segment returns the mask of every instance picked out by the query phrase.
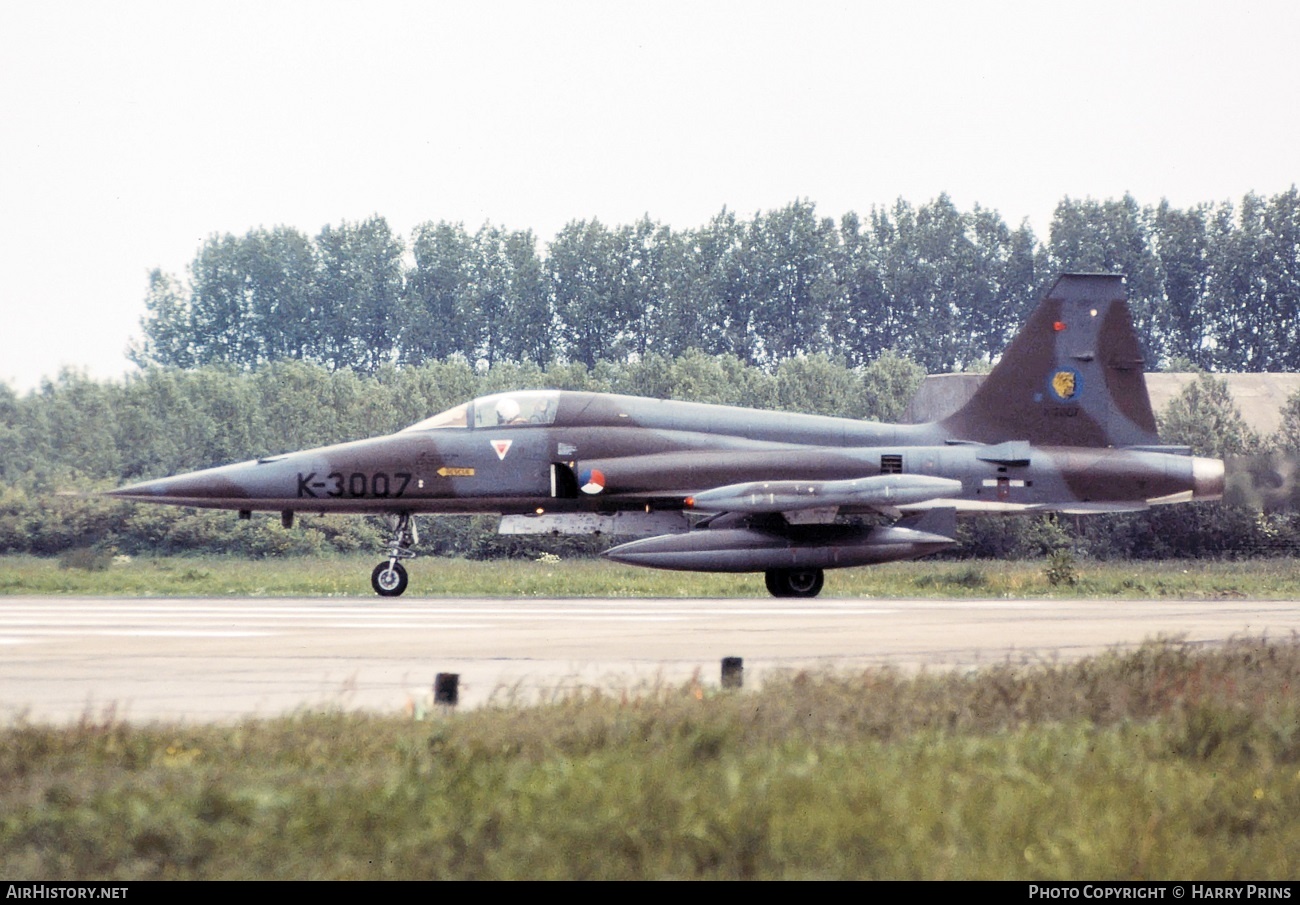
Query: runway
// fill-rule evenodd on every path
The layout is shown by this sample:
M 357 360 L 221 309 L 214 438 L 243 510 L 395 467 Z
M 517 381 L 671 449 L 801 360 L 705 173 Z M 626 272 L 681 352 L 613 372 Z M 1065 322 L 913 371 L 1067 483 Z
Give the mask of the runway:
M 907 669 L 970 668 L 1002 662 L 1029 663 L 1068 660 L 1161 637 L 1211 644 L 1244 635 L 1286 638 L 1300 631 L 1300 601 L 932 600 L 817 599 L 812 601 L 683 599 L 119 599 L 0 597 L 0 722 L 133 721 L 225 722 L 320 710 L 362 710 L 395 714 L 425 708 L 436 673 L 459 674 L 461 709 L 512 700 L 534 701 L 578 688 L 629 689 L 698 678 L 704 686 L 718 685 L 722 657 L 743 657 L 745 688 L 756 687 L 777 672 L 821 668 L 852 669 L 886 665 Z

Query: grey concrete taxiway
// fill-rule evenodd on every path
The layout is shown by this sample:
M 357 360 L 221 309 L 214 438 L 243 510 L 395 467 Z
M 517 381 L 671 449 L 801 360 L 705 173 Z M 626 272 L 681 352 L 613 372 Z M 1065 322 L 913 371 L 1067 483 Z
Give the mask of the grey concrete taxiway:
M 514 700 L 532 701 L 579 688 L 630 689 L 697 679 L 705 686 L 718 684 L 722 657 L 743 657 L 745 687 L 755 687 L 778 671 L 830 668 L 848 670 L 887 665 L 908 669 L 969 668 L 1005 662 L 1029 664 L 1071 659 L 1162 637 L 1209 645 L 1235 637 L 1289 638 L 1300 631 L 1300 601 L 1185 601 L 765 599 L 404 599 L 396 601 L 353 599 L 116 599 L 0 597 L 0 722 L 136 721 L 226 722 L 298 712 L 361 709 L 388 714 L 425 710 L 436 673 L 459 674 L 461 708 Z

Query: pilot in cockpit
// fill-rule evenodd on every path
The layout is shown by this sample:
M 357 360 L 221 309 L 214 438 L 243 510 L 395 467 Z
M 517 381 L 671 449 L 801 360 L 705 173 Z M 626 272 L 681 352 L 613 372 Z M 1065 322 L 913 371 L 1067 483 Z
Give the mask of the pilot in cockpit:
M 510 425 L 527 423 L 521 412 L 521 408 L 517 400 L 510 398 L 504 398 L 496 405 L 497 417 L 497 424 L 502 425 Z

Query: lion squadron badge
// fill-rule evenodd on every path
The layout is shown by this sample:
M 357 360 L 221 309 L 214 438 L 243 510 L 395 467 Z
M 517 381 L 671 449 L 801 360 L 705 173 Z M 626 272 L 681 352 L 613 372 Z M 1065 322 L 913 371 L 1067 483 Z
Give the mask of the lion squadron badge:
M 1082 388 L 1082 379 L 1080 374 L 1072 368 L 1064 368 L 1055 372 L 1050 379 L 1049 386 L 1053 397 L 1060 402 L 1071 402 L 1076 400 Z

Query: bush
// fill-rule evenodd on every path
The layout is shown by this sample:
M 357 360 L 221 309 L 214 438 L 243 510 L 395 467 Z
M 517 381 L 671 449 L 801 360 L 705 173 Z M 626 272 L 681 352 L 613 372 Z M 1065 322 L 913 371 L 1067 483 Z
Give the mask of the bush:
M 97 572 L 107 571 L 111 565 L 115 554 L 111 549 L 83 548 L 77 548 L 63 552 L 59 558 L 60 569 L 78 569 L 86 571 Z
M 1064 550 L 1057 550 L 1050 558 L 1044 573 L 1050 585 L 1055 586 L 1075 586 L 1079 580 L 1077 565 L 1073 554 Z

